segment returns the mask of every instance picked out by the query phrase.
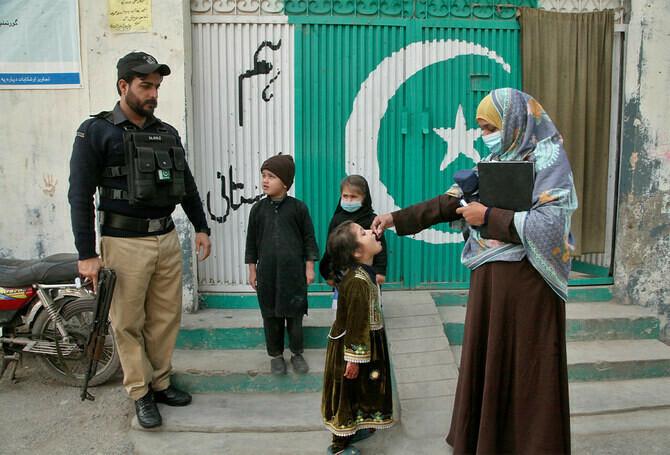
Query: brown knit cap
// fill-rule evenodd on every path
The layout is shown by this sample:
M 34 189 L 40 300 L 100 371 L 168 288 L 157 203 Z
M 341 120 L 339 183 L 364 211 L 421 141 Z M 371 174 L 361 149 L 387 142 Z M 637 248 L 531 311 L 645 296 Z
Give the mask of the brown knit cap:
M 292 186 L 295 174 L 295 164 L 292 156 L 280 154 L 269 158 L 261 165 L 261 172 L 266 169 L 278 176 L 287 188 L 287 191 Z

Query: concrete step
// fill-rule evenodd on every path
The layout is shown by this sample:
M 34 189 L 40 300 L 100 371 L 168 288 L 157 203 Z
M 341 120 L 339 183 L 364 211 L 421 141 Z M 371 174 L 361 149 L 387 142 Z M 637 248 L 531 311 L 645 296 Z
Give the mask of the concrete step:
M 222 453 L 257 454 L 322 454 L 330 443 L 331 435 L 323 426 L 320 413 L 321 393 L 282 394 L 278 393 L 261 393 L 247 394 L 222 393 L 218 394 L 195 394 L 192 404 L 186 407 L 170 407 L 158 404 L 164 424 L 156 430 L 143 430 L 134 416 L 131 424 L 132 432 L 131 438 L 135 446 L 135 453 L 159 454 Z M 383 448 L 401 426 L 397 425 L 357 445 L 368 453 L 385 453 Z
M 171 407 L 159 404 L 159 408 L 163 419 L 163 425 L 159 427 L 161 432 L 239 433 L 264 433 L 316 431 L 324 429 L 320 414 L 321 392 L 293 394 L 271 393 L 240 394 L 236 393 L 195 394 L 191 405 L 184 407 Z M 142 430 L 134 416 L 131 428 L 138 430 Z
M 652 378 L 666 378 L 670 376 L 670 347 L 657 340 L 614 340 L 608 341 L 567 342 L 568 375 L 570 382 L 579 381 L 611 381 Z M 458 366 L 460 364 L 461 352 L 461 345 L 451 345 L 452 350 Z
M 198 455 L 211 454 L 246 455 L 323 455 L 331 440 L 330 434 L 324 430 L 319 431 L 276 433 L 215 433 L 185 432 L 173 433 L 138 431 L 131 431 L 130 438 L 133 444 L 134 455 Z
M 570 398 L 571 416 L 580 416 L 621 413 L 655 409 L 670 409 L 670 381 L 666 378 L 655 378 L 651 379 L 643 379 L 616 381 L 584 382 L 571 382 L 570 387 Z
M 183 314 L 182 325 L 176 344 L 178 349 L 263 349 L 265 345 L 262 318 L 259 310 L 243 309 L 205 309 L 193 314 Z M 334 318 L 334 313 L 331 308 L 310 310 L 308 315 L 303 320 L 305 348 L 311 349 L 325 348 L 327 341 L 327 335 Z
M 568 303 L 579 302 L 595 302 L 610 301 L 612 298 L 612 291 L 611 286 L 569 286 L 569 292 Z M 468 290 L 450 290 L 446 291 L 436 291 L 431 293 L 433 299 L 438 306 L 458 306 L 467 304 Z
M 578 435 L 609 434 L 617 434 L 664 429 L 666 434 L 670 434 L 670 408 L 655 409 L 594 415 L 588 415 L 571 417 L 571 431 L 574 437 Z M 635 451 L 621 452 L 598 452 L 603 454 L 618 453 L 626 453 L 630 454 L 635 453 L 645 454 L 652 453 L 668 453 L 667 445 L 662 451 L 658 452 Z M 582 452 L 572 451 L 575 453 L 584 453 Z
M 599 303 L 574 303 L 566 306 L 566 333 L 568 341 L 611 340 L 632 339 L 658 339 L 660 332 L 660 324 L 658 319 L 649 309 L 635 305 L 625 305 L 607 302 Z M 466 306 L 439 306 L 439 312 L 444 324 L 446 334 L 452 346 L 462 344 Z
M 239 455 L 323 455 L 331 442 L 331 435 L 327 430 L 315 431 L 276 433 L 212 433 L 182 432 L 170 433 L 139 431 L 130 431 L 130 437 L 136 455 L 191 455 L 214 454 Z M 448 454 L 452 451 L 444 441 L 447 428 L 441 428 L 439 437 L 424 437 L 418 438 L 396 425 L 390 429 L 378 431 L 371 437 L 354 445 L 364 454 L 385 455 L 425 455 Z
M 173 384 L 192 393 L 239 392 L 319 392 L 322 388 L 322 384 L 326 349 L 306 349 L 303 355 L 311 369 L 306 375 L 293 372 L 290 362 L 290 352 L 285 352 L 284 356 L 287 363 L 288 371 L 287 375 L 273 375 L 270 370 L 270 359 L 265 350 L 248 349 L 250 350 L 176 350 L 173 357 Z
M 255 293 L 209 293 L 200 294 L 200 309 L 250 309 L 259 310 L 259 305 L 257 297 Z M 310 292 L 308 295 L 308 304 L 309 310 L 318 309 L 331 308 L 332 302 L 332 292 Z
M 635 389 L 646 389 L 648 393 L 642 393 L 641 399 L 650 401 L 653 394 L 658 398 L 669 397 L 665 384 L 658 380 L 624 381 L 608 383 L 608 389 L 598 388 L 589 390 L 590 384 L 577 384 L 582 387 L 580 391 L 571 385 L 571 402 L 573 410 L 571 425 L 574 453 L 667 453 L 663 450 L 623 451 L 603 451 L 603 445 L 613 437 L 625 435 L 634 442 L 639 435 L 634 432 L 649 432 L 651 438 L 660 430 L 666 432 L 670 427 L 670 408 L 647 408 L 635 410 L 630 406 L 608 406 L 608 413 L 591 414 L 575 413 L 575 402 L 583 400 L 602 400 L 608 403 L 613 399 L 631 399 Z M 330 443 L 330 434 L 322 429 L 307 431 L 277 432 L 265 430 L 261 432 L 211 432 L 217 425 L 193 427 L 208 432 L 192 431 L 130 431 L 130 437 L 137 455 L 151 455 L 159 453 L 165 455 L 196 455 L 214 453 L 242 455 L 278 455 L 283 454 L 312 455 L 323 454 Z M 395 427 L 390 430 L 386 430 L 357 445 L 364 453 L 393 455 L 397 453 L 428 454 L 451 453 L 450 449 L 444 445 L 442 438 L 438 438 L 430 444 L 423 440 L 412 439 L 412 434 Z M 208 413 L 211 419 L 228 419 L 237 417 L 232 410 L 228 412 Z M 267 412 L 267 406 L 260 410 L 250 408 L 252 403 L 248 402 L 244 413 L 261 416 Z M 586 401 L 580 407 L 582 412 L 589 412 L 594 408 Z M 628 445 L 633 448 L 645 447 L 639 440 Z M 602 441 L 592 441 L 592 435 L 603 435 Z M 441 423 L 445 435 L 448 427 L 448 419 Z M 622 440 L 618 442 L 611 447 L 620 449 Z M 162 415 L 167 416 L 166 408 L 161 407 Z M 185 410 L 189 408 L 172 408 L 176 411 Z M 594 447 L 599 447 L 598 451 L 592 451 Z
M 616 380 L 666 377 L 670 376 L 670 347 L 657 340 L 612 340 L 608 341 L 574 342 L 568 343 L 567 352 L 570 381 Z

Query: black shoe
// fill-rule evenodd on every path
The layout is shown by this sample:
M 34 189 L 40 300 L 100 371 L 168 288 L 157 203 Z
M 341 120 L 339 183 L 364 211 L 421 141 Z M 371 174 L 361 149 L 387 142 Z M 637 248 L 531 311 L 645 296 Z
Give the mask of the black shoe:
M 156 403 L 163 403 L 169 406 L 185 406 L 191 403 L 193 397 L 188 393 L 178 389 L 170 384 L 167 389 L 160 391 L 154 391 L 154 399 Z
M 309 367 L 303 356 L 300 354 L 294 354 L 291 358 L 291 362 L 294 372 L 301 374 L 305 374 L 309 371 Z
M 141 398 L 135 401 L 135 406 L 137 418 L 140 425 L 144 428 L 153 428 L 162 425 L 162 419 L 151 392 L 150 390 L 148 393 Z
M 271 359 L 271 370 L 272 374 L 279 375 L 283 375 L 287 373 L 287 368 L 286 363 L 282 355 Z

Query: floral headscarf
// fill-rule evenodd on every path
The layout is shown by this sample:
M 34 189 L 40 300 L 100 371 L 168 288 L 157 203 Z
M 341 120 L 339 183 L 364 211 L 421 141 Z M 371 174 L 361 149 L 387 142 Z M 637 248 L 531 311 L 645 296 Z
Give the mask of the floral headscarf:
M 472 229 L 462 254 L 462 262 L 471 269 L 491 261 L 518 261 L 526 257 L 549 285 L 563 300 L 567 300 L 567 285 L 571 264 L 572 239 L 570 233 L 571 215 L 577 207 L 577 199 L 571 170 L 560 134 L 551 120 L 540 104 L 528 94 L 511 88 L 493 90 L 490 94 L 491 100 L 502 120 L 502 148 L 500 153 L 488 156 L 485 160 L 527 160 L 535 163 L 535 179 L 531 210 L 515 213 L 514 220 L 516 230 L 523 245 L 515 245 L 481 238 L 478 231 Z

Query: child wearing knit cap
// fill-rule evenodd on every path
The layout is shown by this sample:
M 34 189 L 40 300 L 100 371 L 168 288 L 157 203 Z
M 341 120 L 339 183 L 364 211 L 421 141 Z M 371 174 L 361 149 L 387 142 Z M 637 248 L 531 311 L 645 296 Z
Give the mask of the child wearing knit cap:
M 302 355 L 304 349 L 302 319 L 307 313 L 307 286 L 314 281 L 314 263 L 319 257 L 318 247 L 316 243 L 313 224 L 307 207 L 303 202 L 287 194 L 294 180 L 295 166 L 292 156 L 279 154 L 268 159 L 261 165 L 262 189 L 266 196 L 255 204 L 250 211 L 246 241 L 245 262 L 248 266 L 248 277 L 250 285 L 256 290 L 263 320 L 267 352 L 271 359 L 271 370 L 273 374 L 286 374 L 287 368 L 283 355 L 284 347 L 284 332 L 288 331 L 289 347 L 292 353 L 291 362 L 294 371 L 303 374 L 308 372 L 309 368 Z

